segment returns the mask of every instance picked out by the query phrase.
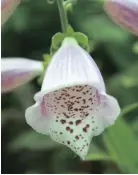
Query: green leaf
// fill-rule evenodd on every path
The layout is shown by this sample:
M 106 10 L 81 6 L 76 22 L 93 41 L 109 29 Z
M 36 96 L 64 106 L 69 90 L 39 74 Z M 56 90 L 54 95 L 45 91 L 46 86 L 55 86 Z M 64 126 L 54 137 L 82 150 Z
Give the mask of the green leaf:
M 138 134 L 138 118 L 136 121 L 132 123 L 132 128 L 137 136 Z
M 78 15 L 78 28 L 81 28 L 81 30 L 83 33 L 87 33 L 88 37 L 96 42 L 104 42 L 106 44 L 110 42 L 110 43 L 115 42 L 119 43 L 121 42 L 128 41 L 129 35 L 129 34 L 111 21 L 104 15 L 93 15 L 88 14 L 88 16 L 84 15 L 85 17 L 86 18 L 82 17 L 81 19 Z
M 123 109 L 120 115 L 120 116 L 124 117 L 123 116 L 131 111 L 136 110 L 134 109 L 138 109 L 138 103 L 136 101 L 136 103 L 129 105 Z
M 137 138 L 133 132 L 130 126 L 124 121 L 123 116 L 127 113 L 134 109 L 138 108 L 138 104 L 136 103 L 123 109 L 121 114 L 115 124 L 108 129 L 106 134 L 104 136 L 104 141 L 107 148 L 110 156 L 117 162 L 119 166 L 124 172 L 129 173 L 138 173 L 138 166 L 137 168 L 138 162 L 138 158 L 137 154 L 138 142 Z
M 13 140 L 13 141 L 9 143 L 9 148 L 12 150 L 19 150 L 24 148 L 34 150 L 42 150 L 53 149 L 60 145 L 58 143 L 51 140 L 50 137 L 49 137 L 45 135 L 40 134 L 34 131 L 29 131 L 24 133 L 20 135 L 18 135 L 20 136 L 14 139 L 16 140 Z
M 111 58 L 114 64 L 117 65 L 118 69 L 120 69 L 121 72 L 124 68 L 125 69 L 129 68 L 132 64 L 136 63 L 137 65 L 137 55 L 134 55 L 133 51 L 132 53 L 132 45 L 128 42 L 121 43 L 115 42 L 115 39 L 114 42 L 111 44 L 109 44 L 105 45 L 105 47 L 106 51 Z
M 98 152 L 100 153 L 92 153 L 88 155 L 86 160 L 111 160 L 111 157 L 110 157 L 104 153 L 102 152 Z
M 138 54 L 138 42 L 137 42 L 133 45 L 132 50 L 135 54 Z
M 86 158 L 86 160 L 111 160 L 112 158 L 105 152 L 103 151 L 105 150 L 100 149 L 97 145 L 93 145 L 93 143 L 90 147 L 89 153 L 88 154 Z
M 135 103 L 137 101 L 138 97 L 137 88 L 138 90 L 138 77 L 137 79 L 138 71 L 138 62 L 136 63 L 134 62 L 131 66 L 129 63 L 129 67 L 124 71 L 123 72 L 116 75 L 110 77 L 107 82 L 107 88 L 109 93 L 114 95 L 119 101 L 122 106 L 124 106 Z M 132 60 L 131 62 L 133 62 Z

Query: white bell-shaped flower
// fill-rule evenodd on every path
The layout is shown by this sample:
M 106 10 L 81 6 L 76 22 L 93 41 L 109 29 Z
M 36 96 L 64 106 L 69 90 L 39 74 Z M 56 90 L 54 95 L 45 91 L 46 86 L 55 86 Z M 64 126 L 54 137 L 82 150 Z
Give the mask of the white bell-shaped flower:
M 41 74 L 43 70 L 43 67 L 41 62 L 39 61 L 31 60 L 23 58 L 5 58 L 1 59 L 1 91 L 2 93 L 11 91 L 15 88 L 24 84 L 30 81 L 34 78 Z
M 75 39 L 71 38 L 66 38 L 63 43 L 59 50 L 55 53 L 49 65 L 46 70 L 42 86 L 41 91 L 36 94 L 34 98 L 35 98 L 36 104 L 30 107 L 26 111 L 26 119 L 28 124 L 35 130 L 40 133 L 49 135 L 53 139 L 58 142 L 67 146 L 71 149 L 83 159 L 86 157 L 90 143 L 93 137 L 102 133 L 105 127 L 111 124 L 113 124 L 120 112 L 120 108 L 116 99 L 106 94 L 104 82 L 99 70 L 94 61 L 87 52 L 78 45 Z

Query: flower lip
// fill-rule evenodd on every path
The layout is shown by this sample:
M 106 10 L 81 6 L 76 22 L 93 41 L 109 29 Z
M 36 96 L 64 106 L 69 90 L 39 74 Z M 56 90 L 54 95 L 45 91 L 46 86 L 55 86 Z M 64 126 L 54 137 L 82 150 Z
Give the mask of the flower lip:
M 52 92 L 48 94 L 43 97 L 43 101 L 37 103 L 31 107 L 27 109 L 26 113 L 26 117 L 27 123 L 33 127 L 37 132 L 48 135 L 54 140 L 60 143 L 65 145 L 71 149 L 83 159 L 85 159 L 86 153 L 87 155 L 89 145 L 92 137 L 99 135 L 103 132 L 104 128 L 114 123 L 120 111 L 120 109 L 117 102 L 114 98 L 109 96 L 105 94 L 97 94 L 97 90 L 87 85 L 81 86 L 77 85 L 79 86 L 74 86 L 61 89 Z M 46 112 L 44 112 L 41 110 L 44 104 Z M 103 98 L 99 102 L 99 96 Z

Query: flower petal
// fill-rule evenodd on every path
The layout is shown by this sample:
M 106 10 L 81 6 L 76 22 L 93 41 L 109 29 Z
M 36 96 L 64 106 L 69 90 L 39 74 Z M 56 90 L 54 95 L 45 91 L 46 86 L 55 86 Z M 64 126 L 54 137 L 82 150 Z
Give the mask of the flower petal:
M 87 85 L 81 85 L 79 86 L 75 86 L 63 88 L 49 93 L 45 95 L 38 108 L 37 104 L 32 107 L 27 109 L 26 116 L 27 123 L 34 128 L 37 132 L 50 135 L 52 139 L 67 146 L 71 149 L 83 159 L 84 159 L 87 154 L 88 150 L 92 137 L 97 135 L 104 131 L 104 123 L 103 118 L 96 116 L 97 112 L 99 103 L 99 98 L 97 94 L 97 90 Z M 42 106 L 45 105 L 45 109 L 44 106 Z
M 61 47 L 55 54 L 52 59 L 48 67 L 47 68 L 42 86 L 41 92 L 39 93 L 35 96 L 35 100 L 39 99 L 44 95 L 49 92 L 62 88 L 80 84 L 86 84 L 91 85 L 99 90 L 103 92 L 105 91 L 105 86 L 102 77 L 98 68 L 94 61 L 88 54 L 85 50 L 84 50 L 76 43 L 70 43 L 70 40 L 76 41 L 74 39 L 70 38 L 66 38 Z
M 43 69 L 41 62 L 38 61 L 21 58 L 4 58 L 6 59 L 1 59 L 1 89 L 2 93 L 4 92 L 8 92 L 19 86 L 24 84 L 30 81 L 41 73 Z
M 120 113 L 120 108 L 117 100 L 113 97 L 109 95 L 105 94 L 100 94 L 101 104 L 99 113 L 100 115 L 97 114 L 97 116 L 101 116 L 100 117 L 104 118 L 104 124 L 106 128 L 108 126 L 114 124 L 115 120 L 116 120 Z
M 31 126 L 37 131 L 44 134 L 48 134 L 54 140 L 67 146 L 77 154 L 83 159 L 84 159 L 88 151 L 88 148 L 92 138 L 102 133 L 105 127 L 113 123 L 120 111 L 119 105 L 115 99 L 107 95 L 105 91 L 105 87 L 103 79 L 96 65 L 90 56 L 78 45 L 72 39 L 70 40 L 66 39 L 60 49 L 56 52 L 51 61 L 45 73 L 44 80 L 42 86 L 41 91 L 34 96 L 36 103 L 33 107 L 27 109 L 26 116 L 27 123 Z
M 101 121 L 99 118 L 92 116 L 88 116 L 87 119 L 83 119 L 83 122 L 79 123 L 80 119 L 80 118 L 65 119 L 64 115 L 57 119 L 57 117 L 56 116 L 48 117 L 42 117 L 40 111 L 41 107 L 37 104 L 34 105 L 26 110 L 26 118 L 27 122 L 33 129 L 42 134 L 50 135 L 51 138 L 59 143 L 66 145 L 68 147 L 77 154 L 84 160 L 86 156 L 88 151 L 89 145 L 92 139 L 92 137 L 96 135 L 95 133 L 98 128 L 102 128 L 101 132 L 103 131 L 103 127 Z M 79 126 L 76 127 L 77 121 Z M 89 124 L 93 122 L 93 126 Z M 66 121 L 65 125 L 64 121 Z
M 19 4 L 20 2 L 20 0 L 1 0 L 1 20 L 2 26 L 6 21 L 16 8 Z
M 138 1 L 136 0 L 106 0 L 105 3 L 105 10 L 112 19 L 112 20 L 118 24 L 122 27 L 128 30 L 133 33 L 133 34 L 138 35 Z
M 48 128 L 49 124 L 48 126 L 49 123 L 48 117 L 47 115 L 43 116 L 43 114 L 41 112 L 41 105 L 38 103 L 36 103 L 36 104 L 32 106 L 27 109 L 25 114 L 27 123 L 31 126 L 33 126 L 31 127 L 39 133 L 44 134 L 46 134 L 47 136 L 49 129 L 48 130 L 49 126 Z

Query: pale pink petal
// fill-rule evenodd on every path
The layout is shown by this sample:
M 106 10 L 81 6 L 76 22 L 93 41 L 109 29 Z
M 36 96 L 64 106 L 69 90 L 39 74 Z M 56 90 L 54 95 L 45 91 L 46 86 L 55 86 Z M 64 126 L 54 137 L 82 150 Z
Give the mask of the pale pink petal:
M 112 19 L 112 20 L 118 24 L 122 27 L 128 30 L 133 33 L 133 34 L 138 35 L 138 0 L 109 0 L 111 1 L 107 0 L 105 2 L 105 10 Z
M 1 91 L 2 93 L 11 91 L 15 88 L 24 84 L 30 81 L 34 78 L 38 76 L 42 71 L 43 70 L 42 63 L 38 61 L 21 58 L 4 58 L 6 59 L 1 59 Z
M 20 2 L 20 0 L 1 0 L 1 24 L 4 24 L 13 12 L 19 4 Z

